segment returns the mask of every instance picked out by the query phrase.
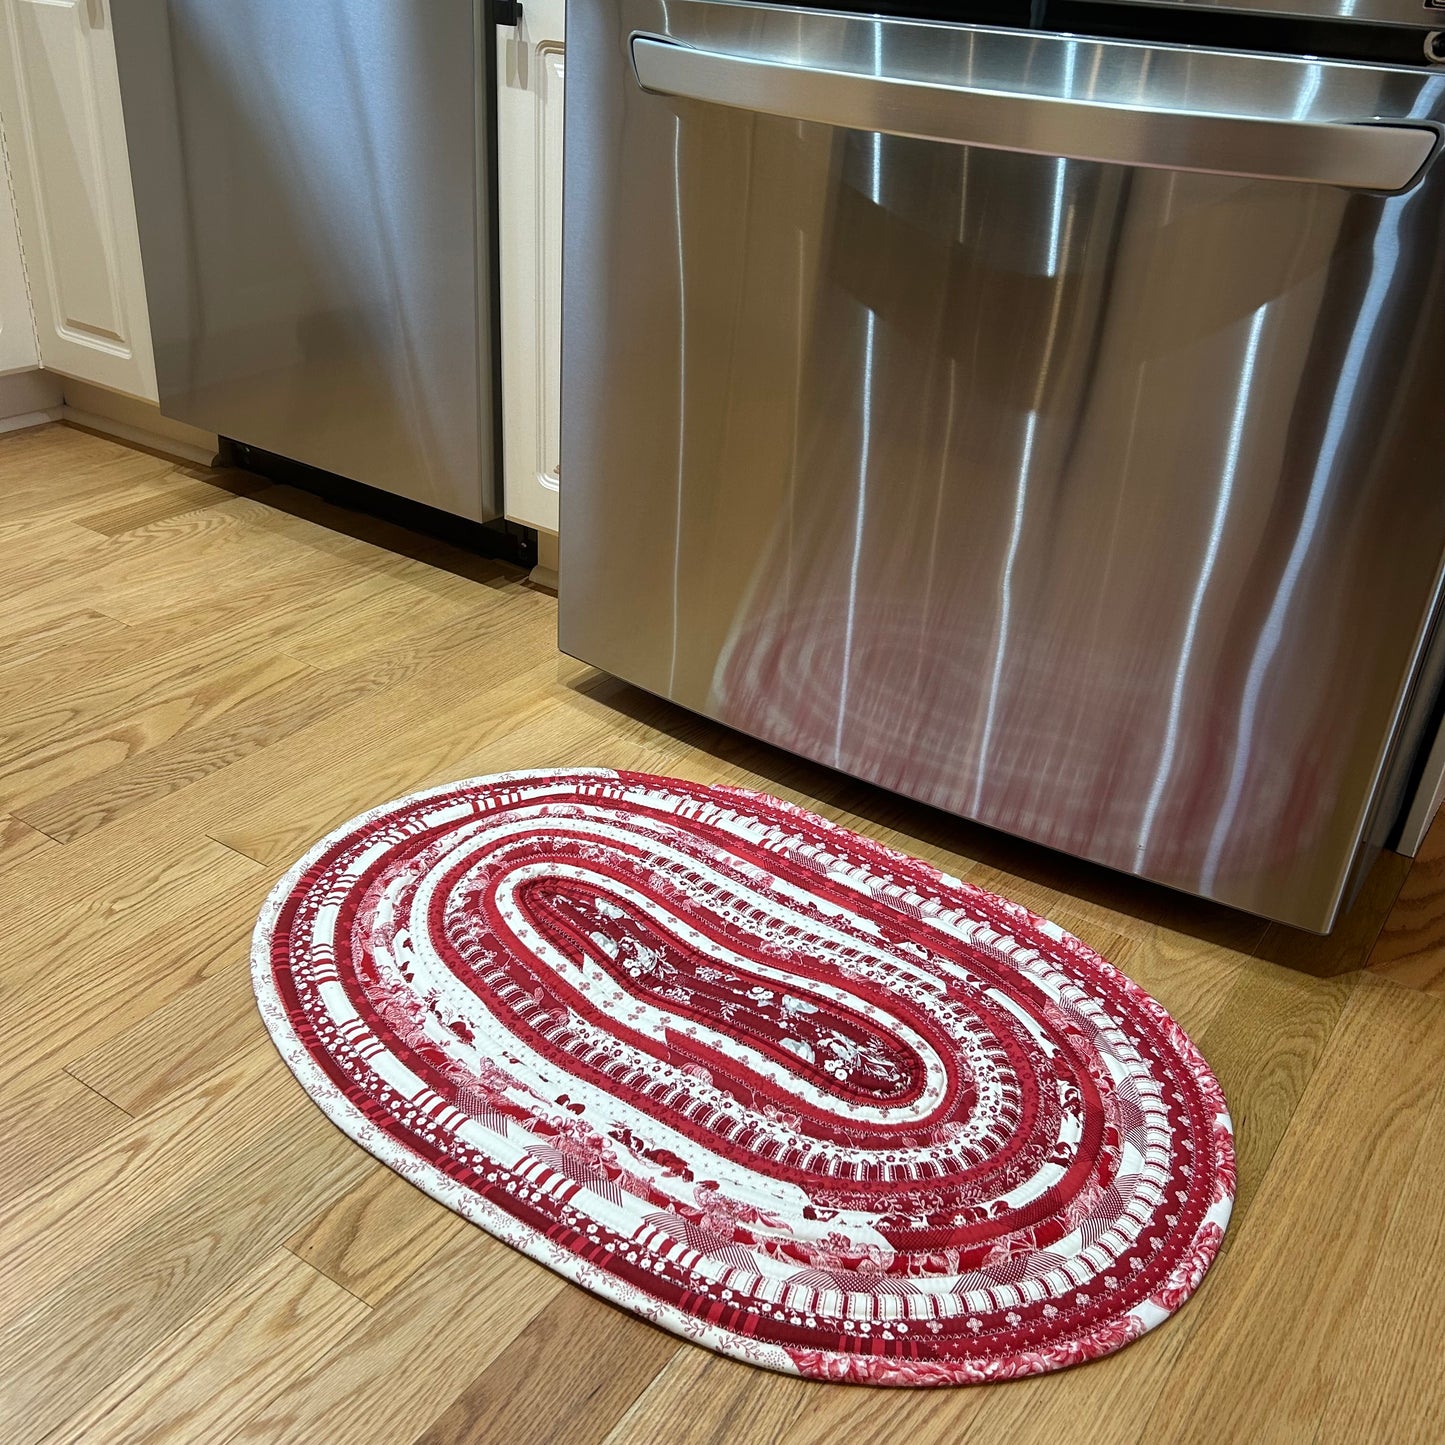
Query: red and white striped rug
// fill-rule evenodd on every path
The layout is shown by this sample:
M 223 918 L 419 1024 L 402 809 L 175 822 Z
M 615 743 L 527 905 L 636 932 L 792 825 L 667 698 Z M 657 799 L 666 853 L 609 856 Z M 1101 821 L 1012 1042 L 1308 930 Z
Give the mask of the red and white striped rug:
M 583 770 L 486 776 L 395 801 L 351 821 L 314 847 L 276 886 L 255 929 L 252 974 L 261 1010 L 278 1048 L 307 1091 L 342 1130 L 438 1200 L 581 1286 L 691 1340 L 768 1368 L 826 1379 L 915 1386 L 998 1380 L 1062 1368 L 1112 1352 L 1166 1319 L 1197 1287 L 1219 1246 L 1235 1192 L 1231 1125 L 1221 1089 L 1197 1050 L 1162 1006 L 1072 936 L 1019 907 L 769 796 L 638 774 Z

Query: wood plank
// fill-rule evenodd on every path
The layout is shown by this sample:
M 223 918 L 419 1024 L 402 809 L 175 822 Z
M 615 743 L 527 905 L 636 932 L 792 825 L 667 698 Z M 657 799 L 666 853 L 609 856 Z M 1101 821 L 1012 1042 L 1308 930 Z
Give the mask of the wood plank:
M 1445 1323 L 1438 1278 L 1429 1265 L 1445 1253 L 1445 1152 L 1438 1144 L 1445 1127 L 1445 1084 L 1436 1088 L 1433 1107 L 1412 1166 L 1403 1180 L 1390 1226 L 1381 1241 L 1369 1286 L 1347 1319 L 1334 1322 L 1349 1335 L 1348 1361 L 1334 1381 L 1318 1438 L 1322 1441 L 1390 1441 L 1394 1445 L 1436 1445 L 1445 1438 L 1445 1386 L 1435 1365 L 1445 1358 Z M 1360 1379 L 1368 1381 L 1369 1389 L 1358 1388 Z
M 425 764 L 415 764 L 423 743 L 417 732 L 424 727 L 435 737 L 433 759 L 455 758 L 496 724 L 478 725 L 479 715 L 496 704 L 501 692 L 496 680 L 507 675 L 508 659 L 556 674 L 557 662 L 536 663 L 528 649 L 525 627 L 497 628 L 507 650 L 473 657 L 468 665 L 438 666 L 438 682 L 408 695 L 366 700 L 304 730 L 301 746 L 267 748 L 190 786 L 140 807 L 133 827 L 123 829 L 122 836 L 146 839 L 204 828 L 215 833 L 230 815 L 292 784 L 321 777 L 340 782 L 363 777 L 367 753 L 387 757 L 403 780 L 416 777 Z M 403 790 L 384 782 L 367 791 L 367 803 Z M 102 858 L 109 857 L 120 843 L 107 837 L 96 840 Z M 442 719 L 438 687 L 447 689 L 452 708 Z M 396 720 L 402 702 L 406 704 L 406 730 L 399 730 Z M 313 828 L 296 829 L 302 843 L 315 837 Z M 337 758 L 349 759 L 347 769 L 336 768 Z
M 218 472 L 196 467 L 177 467 L 174 477 L 176 485 L 156 494 L 78 514 L 74 518 L 75 524 L 106 536 L 116 536 L 176 517 L 190 511 L 221 505 L 239 495 L 249 495 L 264 489 L 264 479 L 240 471 Z
M 462 700 L 446 712 L 419 710 L 402 753 L 391 737 L 375 727 L 358 732 L 355 719 L 307 732 L 305 746 L 274 760 L 284 782 L 265 797 L 253 798 L 210 832 L 227 846 L 274 869 L 290 862 L 321 835 L 377 801 L 474 774 L 547 764 L 628 767 L 662 767 L 685 746 L 643 722 L 617 725 L 595 701 L 578 705 L 579 695 L 567 688 L 541 689 L 538 678 L 587 674 L 590 670 L 565 660 L 541 664 L 512 683 L 476 697 L 464 683 Z M 344 773 L 325 767 L 325 758 L 344 755 L 350 764 Z M 676 711 L 659 702 L 659 710 Z
M 382 575 L 372 575 L 352 591 L 358 595 L 329 604 L 319 603 L 300 617 L 284 643 L 287 655 L 312 667 L 342 673 L 366 667 L 379 651 L 399 650 L 419 636 L 432 637 L 456 621 L 474 621 L 479 609 L 494 608 L 496 599 L 481 587 L 464 599 L 440 597 L 426 589 Z
M 105 637 L 113 639 L 126 633 L 124 625 L 97 612 L 82 609 L 37 621 L 30 618 L 23 607 L 16 606 L 0 612 L 0 678 L 27 670 L 39 663 L 47 662 L 57 654 Z
M 1381 1240 L 1394 1214 L 1401 1182 L 1417 1152 L 1445 1061 L 1445 1003 L 1368 976 L 1357 985 L 1340 1019 L 1335 1046 L 1316 1070 L 1238 1233 L 1184 1316 L 1193 1315 L 1191 1336 L 1146 1425 L 1146 1438 L 1182 1441 L 1314 1439 L 1337 1377 L 1356 1373 L 1351 1334 L 1337 1327 L 1368 1288 Z
M 92 580 L 98 610 L 133 625 L 161 618 L 183 605 L 214 604 L 245 596 L 264 596 L 270 586 L 300 572 L 312 579 L 319 595 L 328 584 L 355 576 L 354 568 L 317 557 L 314 552 L 243 524 L 220 505 L 199 511 L 193 510 L 123 535 L 115 540 L 145 549 L 99 571 Z
M 198 538 L 209 535 L 208 550 L 214 554 L 225 540 L 214 535 L 237 526 L 213 508 L 109 537 L 57 517 L 50 519 L 20 560 L 0 573 L 0 602 L 11 608 L 23 605 L 27 618 L 32 622 L 87 607 L 116 616 L 104 603 L 112 593 L 122 593 L 128 580 L 136 585 L 169 568 L 174 592 L 170 606 L 184 605 L 191 595 L 185 588 L 184 570 L 189 564 L 188 551 Z M 140 487 L 134 495 L 153 496 L 152 486 Z M 15 529 L 23 535 L 24 525 Z
M 268 1044 L 254 1050 L 194 1086 L 165 1109 L 128 1125 L 71 1163 L 63 1178 L 42 1180 L 0 1207 L 0 1235 L 6 1253 L 6 1289 L 0 1296 L 0 1322 L 41 1307 L 71 1277 L 131 1233 L 138 1223 L 159 1213 L 190 1182 L 212 1174 L 240 1149 L 249 1148 L 258 1137 L 268 1138 L 275 1119 L 314 1110 Z
M 0 1095 L 0 1205 L 19 1197 L 111 1139 L 132 1122 L 126 1112 L 63 1072 L 46 1076 L 26 1089 Z
M 1434 822 L 1410 868 L 1368 959 L 1368 969 L 1398 983 L 1437 994 L 1445 994 L 1445 815 Z
M 131 851 L 112 852 L 84 846 L 39 852 L 8 871 L 0 882 L 0 901 L 9 911 L 7 932 L 0 940 L 0 959 L 5 963 L 4 982 L 9 989 L 23 990 L 36 980 L 53 988 L 88 977 L 95 960 L 84 952 L 93 943 L 111 959 L 132 944 L 164 934 L 174 927 L 172 920 L 200 910 L 202 927 L 211 902 L 239 888 L 253 888 L 263 876 L 255 863 L 206 838 L 163 836 Z M 43 950 L 53 950 L 60 956 L 39 957 Z
M 247 956 L 250 936 L 261 904 L 274 880 L 248 861 L 208 843 L 220 853 L 225 866 L 216 872 L 200 871 L 192 883 L 169 896 L 163 892 L 136 917 L 119 915 L 112 935 L 82 936 L 77 928 L 68 943 L 65 929 L 21 914 L 15 921 L 34 942 L 32 953 L 18 953 L 3 966 L 7 981 L 0 1010 L 0 1089 L 22 1088 L 99 1048 L 184 991 Z M 154 854 L 139 853 L 141 869 L 149 862 L 166 871 Z M 72 911 L 62 903 L 61 922 Z
M 34 706 L 40 700 L 69 702 L 114 692 L 133 679 L 142 693 L 153 677 L 174 676 L 222 657 L 236 657 L 242 648 L 278 641 L 294 623 L 295 608 L 312 591 L 309 582 L 305 590 L 294 586 L 281 595 L 282 610 L 289 615 L 268 630 L 263 623 L 273 621 L 269 606 L 234 599 L 216 604 L 184 605 L 165 617 L 135 628 L 86 606 L 39 620 L 23 634 L 11 634 L 0 640 L 0 702 L 6 716 L 15 704 Z M 284 654 L 285 648 L 275 644 L 270 650 Z
M 346 566 L 323 556 L 319 565 L 293 566 L 268 579 L 263 590 L 220 591 L 219 596 L 193 592 L 185 573 L 185 543 L 147 529 L 107 544 L 105 555 L 110 561 L 124 562 L 126 547 L 140 554 L 166 546 L 177 553 L 170 564 L 179 574 L 175 594 L 162 612 L 129 626 L 94 609 L 100 598 L 90 595 L 88 608 L 83 587 L 72 611 L 55 618 L 25 619 L 28 632 L 69 624 L 78 613 L 107 624 L 110 638 L 131 639 L 123 645 L 147 651 L 180 649 L 203 644 L 211 656 L 219 649 L 234 651 L 260 646 L 285 654 L 288 643 L 313 627 L 318 620 L 339 622 L 385 591 L 402 591 L 413 597 L 431 595 L 359 565 Z M 80 658 L 65 658 L 74 672 L 115 672 L 118 660 L 98 644 Z M 461 606 L 466 611 L 481 610 L 500 601 L 493 589 L 477 586 Z M 26 661 L 23 653 L 6 646 L 0 653 L 0 679 Z M 216 525 L 240 527 L 221 513 Z M 306 558 L 306 549 L 292 549 L 292 558 Z
M 298 516 L 278 511 L 274 505 L 250 504 L 244 497 L 261 489 L 268 498 L 293 494 L 242 472 L 210 472 L 218 522 L 230 524 L 235 535 L 254 538 L 267 535 L 277 539 L 267 551 L 312 559 L 303 576 L 311 585 L 306 608 L 288 608 L 293 654 L 319 665 L 335 665 L 364 655 L 364 647 L 377 647 L 496 598 L 496 573 L 506 565 L 472 557 L 472 563 L 484 566 L 475 581 L 450 575 L 390 551 L 364 543 Z M 348 587 L 315 585 L 320 574 L 348 575 L 356 580 Z M 334 520 L 355 516 L 310 499 Z M 270 588 L 257 601 L 274 614 Z M 516 580 L 525 575 L 515 568 L 504 570 Z M 395 527 L 389 530 L 398 537 L 413 536 Z M 151 502 L 157 509 L 171 497 Z M 446 577 L 447 587 L 438 586 L 437 577 Z
M 359 1181 L 287 1240 L 287 1248 L 353 1295 L 371 1305 L 382 1303 L 440 1251 L 477 1227 L 435 1201 L 383 1164 L 373 1164 Z
M 224 1441 L 242 1421 L 273 1399 L 289 1376 L 301 1373 L 348 1334 L 368 1313 L 367 1307 L 281 1249 L 218 1296 L 45 1439 L 48 1445 L 140 1444 L 173 1445 Z
M 14 865 L 40 851 L 58 846 L 57 841 L 20 819 L 12 816 L 0 816 L 0 871 Z
M 472 678 L 425 680 L 390 692 L 374 706 L 367 705 L 307 731 L 276 765 L 277 785 L 269 794 L 251 797 L 209 828 L 212 837 L 243 855 L 274 868 L 294 859 L 313 841 L 358 812 L 391 798 L 476 771 L 492 770 L 484 760 L 492 743 L 522 732 L 534 739 L 531 758 L 546 757 L 547 741 L 541 731 L 557 705 L 538 685 L 556 672 L 553 662 L 528 665 L 530 650 L 524 644 L 517 655 L 501 654 L 497 663 L 504 678 L 515 660 L 527 670 L 482 692 Z M 405 751 L 399 750 L 383 724 L 393 709 L 411 717 Z M 346 770 L 324 767 L 324 758 L 347 757 Z
M 0 458 L 0 522 L 73 523 L 76 517 L 122 501 L 165 494 L 193 479 L 196 468 L 93 433 L 80 433 L 58 424 L 7 437 Z
M 668 1445 L 735 1445 L 742 1440 L 752 1445 L 781 1445 L 811 1398 L 828 1391 L 857 1395 L 862 1392 L 845 1387 L 824 1385 L 766 1371 L 694 1346 L 679 1351 L 605 1438 L 605 1445 L 632 1445 L 666 1441 Z
M 976 1386 L 942 1389 L 886 1389 L 841 1385 L 818 1385 L 806 1390 L 801 1407 L 774 1437 L 782 1445 L 835 1445 L 846 1440 L 847 1445 L 895 1445 L 904 1441 L 914 1445 L 941 1445 L 976 1440 L 974 1420 L 996 1390 L 1008 1393 L 1014 1386 Z M 1104 1445 L 1090 1435 L 1087 1445 Z M 608 1445 L 622 1445 L 627 1436 Z
M 132 951 L 140 943 L 171 961 L 187 940 L 178 937 L 177 920 L 186 919 L 198 953 L 203 950 L 218 909 L 239 895 L 259 907 L 266 875 L 253 862 L 209 840 L 172 831 L 156 837 L 128 837 L 123 846 L 107 850 L 87 842 L 38 853 L 0 875 L 0 903 L 7 911 L 7 929 L 0 939 L 0 985 L 12 998 L 50 1006 L 53 1027 L 62 1035 L 71 1028 L 66 1009 L 86 1009 L 118 964 L 137 963 Z M 0 1037 L 9 1049 L 24 1052 L 23 1033 L 33 1025 L 9 1008 L 0 1019 Z M 14 1080 L 0 1052 L 0 1088 Z
M 73 1059 L 67 1066 L 68 1073 L 136 1118 L 150 1113 L 268 1037 L 255 1005 L 246 953 L 240 951 L 225 967 L 183 990 L 129 1028 Z
M 0 715 L 6 719 L 2 745 L 7 756 L 23 756 L 29 746 L 43 742 L 70 723 L 109 712 L 115 714 L 128 703 L 145 703 L 159 687 L 192 682 L 217 666 L 244 660 L 233 652 L 229 639 L 194 628 L 181 633 L 173 629 L 134 629 L 108 618 L 87 636 L 69 637 L 39 656 L 21 656 L 16 663 L 0 665 Z
M 198 675 L 160 679 L 144 697 L 104 698 L 93 713 L 68 708 L 59 714 L 34 712 L 8 730 L 0 750 L 0 807 L 28 821 L 28 805 L 136 758 L 193 729 L 205 728 L 239 707 L 270 705 L 310 669 L 288 657 L 262 655 L 217 663 Z M 15 739 L 25 723 L 36 725 L 31 736 Z
M 495 1360 L 565 1285 L 559 1277 L 475 1229 L 444 1250 L 307 1373 L 294 1380 L 267 1407 L 255 1414 L 233 1438 L 248 1441 L 325 1441 L 329 1445 L 390 1445 L 414 1439 L 442 1415 L 461 1390 Z
M 83 528 L 59 521 L 37 526 L 28 523 L 0 525 L 0 530 L 11 534 L 0 546 L 0 638 L 58 622 L 75 613 L 87 610 L 83 587 L 75 580 L 107 550 L 107 540 Z M 38 599 L 41 588 L 48 589 L 44 604 Z
M 1193 1036 L 1225 1090 L 1235 1133 L 1238 1185 L 1232 1225 L 1224 1246 L 1231 1249 L 1300 1101 L 1329 1047 L 1358 981 L 1357 974 L 1319 980 L 1255 959 L 1243 968 L 1207 1025 Z
M 88 529 L 58 517 L 43 516 L 0 520 L 0 560 L 4 565 L 3 581 L 9 593 L 12 570 L 17 569 L 53 570 L 61 566 L 77 564 L 80 553 L 103 548 L 103 540 Z M 30 619 L 22 614 L 5 619 L 16 628 L 30 625 Z
M 578 1287 L 561 1289 L 516 1338 L 418 1439 L 416 1445 L 535 1445 L 565 1441 L 569 1445 L 598 1445 L 683 1345 L 674 1337 L 606 1304 Z
M 1164 1004 L 1176 1020 L 1196 1039 L 1223 1009 L 1231 991 L 1251 961 L 1247 950 L 1226 947 L 1155 923 L 1141 925 L 1138 920 L 1128 933 L 1110 931 L 1100 923 L 1098 913 L 1075 914 L 1068 897 L 1057 894 L 1037 900 L 1040 912 L 1080 938 Z M 986 884 L 1003 895 L 1035 908 L 1035 898 L 1007 878 L 995 879 Z
M 84 573 L 66 571 L 26 588 L 26 605 L 41 615 L 85 605 L 123 622 L 138 624 L 153 621 L 179 609 L 265 596 L 269 588 L 299 574 L 312 578 L 319 597 L 328 586 L 357 576 L 353 565 L 319 555 L 313 550 L 249 526 L 220 505 L 184 513 L 108 539 L 86 556 L 91 566 Z
M 124 816 L 265 752 L 275 766 L 282 756 L 277 746 L 314 725 L 325 724 L 331 732 L 345 729 L 356 705 L 370 702 L 365 715 L 374 730 L 381 696 L 457 663 L 489 646 L 499 628 L 518 631 L 514 620 L 478 611 L 378 650 L 356 665 L 302 673 L 278 688 L 240 704 L 200 726 L 194 727 L 100 774 L 59 789 L 22 807 L 24 819 L 67 844 L 110 825 Z M 531 663 L 531 655 L 520 648 L 496 659 L 493 684 L 506 680 L 511 656 L 519 666 Z
M 257 1088 L 224 1115 L 207 1119 L 207 1131 L 218 1137 L 191 1156 L 175 1148 L 146 1155 L 145 1188 L 129 1187 L 118 1202 L 108 1201 L 109 1226 L 103 1248 L 89 1238 L 63 1262 L 63 1272 L 0 1330 L 0 1353 L 6 1361 L 6 1389 L 0 1393 L 0 1437 L 19 1445 L 38 1440 L 103 1392 L 222 1292 L 257 1268 L 323 1200 L 349 1187 L 365 1164 L 365 1156 L 316 1109 L 271 1053 L 269 1080 L 284 1077 L 285 1091 Z M 83 1218 L 90 1199 L 70 1197 L 71 1210 Z

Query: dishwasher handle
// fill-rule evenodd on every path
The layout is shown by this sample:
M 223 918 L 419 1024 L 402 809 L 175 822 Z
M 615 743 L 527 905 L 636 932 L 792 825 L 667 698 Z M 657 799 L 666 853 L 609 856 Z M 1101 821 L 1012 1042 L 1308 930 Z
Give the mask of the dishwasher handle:
M 1377 192 L 1406 191 L 1418 179 L 1438 140 L 1436 131 L 1428 126 L 1374 121 L 1309 121 L 1116 104 L 1054 94 L 1002 91 L 877 74 L 835 70 L 696 48 L 667 38 L 638 33 L 630 40 L 636 82 L 646 91 L 850 129 L 1077 160 L 1326 185 Z

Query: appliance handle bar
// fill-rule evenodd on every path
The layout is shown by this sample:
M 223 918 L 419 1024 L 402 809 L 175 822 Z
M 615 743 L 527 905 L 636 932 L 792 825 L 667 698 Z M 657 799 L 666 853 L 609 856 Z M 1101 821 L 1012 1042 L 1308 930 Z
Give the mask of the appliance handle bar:
M 695 48 L 666 38 L 639 33 L 630 40 L 635 78 L 645 91 L 850 129 L 1085 161 L 1327 185 L 1377 192 L 1401 192 L 1416 183 L 1437 142 L 1437 131 L 1427 126 L 1374 121 L 1311 121 L 1132 106 L 1046 94 L 990 90 L 886 75 L 833 70 Z

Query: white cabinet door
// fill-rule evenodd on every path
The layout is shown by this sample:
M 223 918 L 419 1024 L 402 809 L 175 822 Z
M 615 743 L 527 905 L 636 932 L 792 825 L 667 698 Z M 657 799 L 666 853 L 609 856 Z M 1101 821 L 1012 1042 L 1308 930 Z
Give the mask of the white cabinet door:
M 4 118 L 21 230 L 25 245 L 41 359 L 45 367 L 155 402 L 157 392 L 108 0 L 4 0 L 0 37 L 0 113 Z
M 8 164 L 0 165 L 0 375 L 35 368 L 39 363 L 32 312 Z M 0 124 L 0 161 L 4 161 L 7 138 Z
M 504 473 L 505 511 L 513 521 L 555 532 L 558 528 L 562 177 L 563 95 L 565 48 L 565 0 L 524 0 L 520 25 L 498 31 L 498 157 Z

